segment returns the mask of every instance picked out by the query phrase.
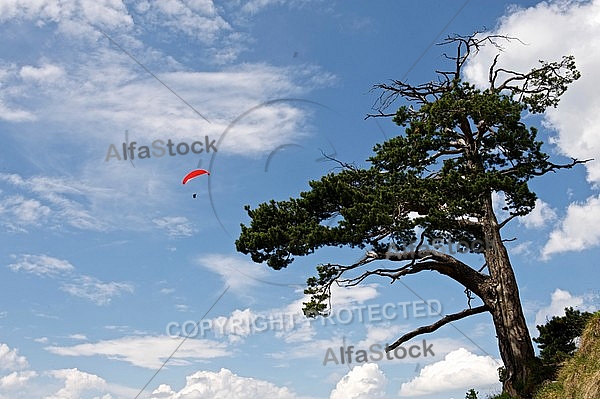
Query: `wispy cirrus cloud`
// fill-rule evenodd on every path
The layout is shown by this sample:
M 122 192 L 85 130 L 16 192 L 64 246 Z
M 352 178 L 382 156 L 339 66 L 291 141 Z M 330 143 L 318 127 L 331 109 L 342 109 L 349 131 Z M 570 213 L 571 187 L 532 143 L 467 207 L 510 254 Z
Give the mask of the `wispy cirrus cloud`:
M 123 282 L 104 282 L 93 276 L 77 274 L 75 268 L 69 261 L 45 255 L 21 254 L 23 255 L 10 255 L 16 261 L 8 265 L 8 268 L 15 272 L 33 274 L 42 277 L 50 277 L 61 281 L 60 289 L 65 292 L 73 296 L 88 300 L 98 305 L 108 305 L 113 297 L 121 295 L 125 293 L 133 293 L 134 287 L 132 284 Z
M 72 346 L 49 346 L 45 348 L 49 352 L 63 356 L 100 356 L 129 363 L 139 367 L 151 369 L 158 369 L 169 356 L 177 345 L 183 338 L 171 338 L 167 336 L 127 336 L 116 339 L 84 343 Z M 200 340 L 192 339 L 186 341 L 173 355 L 169 362 L 169 366 L 181 366 L 215 358 L 232 356 L 226 344 L 212 340 Z
M 182 216 L 165 216 L 165 217 L 153 219 L 153 223 L 160 228 L 166 230 L 169 237 L 185 237 L 192 236 L 198 230 L 190 222 L 186 217 Z
M 124 293 L 133 293 L 134 289 L 132 284 L 120 282 L 104 282 L 92 276 L 82 275 L 69 282 L 63 284 L 60 289 L 73 296 L 89 300 L 98 305 L 106 305 L 110 303 L 112 298 L 123 294 Z
M 54 276 L 67 274 L 75 270 L 74 266 L 66 260 L 56 258 L 45 255 L 40 255 L 24 254 L 19 257 L 12 255 L 12 258 L 18 260 L 15 262 L 8 265 L 11 270 L 15 272 L 23 272 L 40 276 Z

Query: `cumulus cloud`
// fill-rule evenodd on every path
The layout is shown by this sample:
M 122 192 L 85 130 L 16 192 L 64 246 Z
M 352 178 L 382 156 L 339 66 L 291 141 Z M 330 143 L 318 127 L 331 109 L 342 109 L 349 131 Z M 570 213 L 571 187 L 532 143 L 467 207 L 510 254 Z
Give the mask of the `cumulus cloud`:
M 103 391 L 106 389 L 107 385 L 105 380 L 95 375 L 81 371 L 75 368 L 71 369 L 51 370 L 47 374 L 57 379 L 60 379 L 64 381 L 64 386 L 52 395 L 45 397 L 45 399 L 77 399 L 82 397 L 81 395 L 92 390 L 96 393 L 100 390 Z M 109 395 L 107 396 L 103 396 L 103 399 L 109 399 L 113 397 Z
M 26 80 L 30 80 L 41 83 L 50 82 L 58 79 L 63 76 L 65 72 L 62 67 L 56 65 L 50 64 L 44 64 L 43 66 L 37 67 L 29 65 L 24 66 L 21 68 L 19 73 L 20 77 Z
M 533 228 L 531 229 L 541 228 L 545 226 L 550 222 L 556 219 L 557 215 L 555 210 L 551 208 L 549 204 L 539 199 L 537 199 L 535 204 L 535 208 L 530 213 L 523 217 L 520 217 L 520 222 L 527 228 Z
M 29 366 L 26 358 L 24 356 L 20 356 L 17 349 L 12 349 L 4 343 L 0 343 L 0 369 L 5 370 L 12 371 L 21 370 Z
M 28 370 L 26 371 L 16 371 L 9 374 L 0 378 L 0 390 L 12 390 L 21 389 L 25 388 L 30 380 L 38 375 L 35 371 Z
M 151 399 L 260 399 L 264 398 L 283 399 L 302 399 L 287 387 L 279 387 L 270 382 L 257 379 L 239 376 L 227 369 L 223 368 L 219 372 L 205 371 L 199 371 L 186 377 L 186 384 L 181 390 L 177 391 L 167 384 L 161 384 L 152 392 Z M 387 380 L 383 373 L 376 364 L 366 364 L 354 368 L 338 382 L 335 389 L 331 392 L 330 399 L 365 399 L 385 397 L 385 388 Z
M 535 325 L 543 325 L 554 316 L 560 317 L 565 315 L 565 308 L 572 307 L 584 311 L 595 311 L 595 307 L 587 302 L 585 296 L 574 296 L 568 291 L 557 288 L 551 295 L 551 301 L 549 305 L 538 310 L 535 319 Z
M 571 251 L 579 251 L 596 246 L 600 244 L 600 196 L 588 198 L 584 203 L 573 203 L 568 206 L 566 216 L 561 221 L 556 229 L 551 232 L 549 239 L 541 250 L 543 260 L 548 258 L 555 254 Z
M 600 105 L 600 94 L 596 88 L 600 85 L 600 77 L 596 72 L 600 67 L 600 48 L 593 39 L 600 34 L 600 26 L 597 22 L 600 17 L 600 1 L 568 1 L 557 0 L 541 2 L 531 7 L 512 7 L 493 31 L 488 33 L 503 34 L 521 39 L 502 43 L 504 50 L 500 53 L 498 67 L 525 72 L 538 65 L 538 60 L 556 61 L 565 55 L 574 55 L 577 66 L 583 76 L 571 85 L 562 98 L 558 108 L 547 109 L 542 123 L 557 134 L 550 139 L 557 152 L 565 156 L 581 159 L 596 159 L 586 164 L 588 182 L 598 186 L 600 182 L 600 137 L 597 133 L 597 127 L 600 123 L 600 114 L 596 111 Z M 591 196 L 584 204 L 574 203 L 569 206 L 566 217 L 552 233 L 542 252 L 543 257 L 565 251 L 580 251 L 588 247 L 600 245 L 600 228 L 599 217 L 600 201 L 597 196 Z M 469 81 L 487 87 L 488 72 L 493 58 L 499 51 L 488 45 L 465 67 L 465 75 Z M 540 224 L 541 218 L 533 216 L 527 223 L 531 225 Z
M 385 388 L 387 381 L 386 377 L 376 364 L 368 363 L 363 365 L 355 367 L 342 378 L 337 384 L 335 388 L 330 395 L 330 399 L 360 399 L 381 398 L 385 397 Z
M 463 348 L 460 348 L 447 354 L 443 360 L 426 366 L 421 369 L 419 375 L 410 381 L 401 385 L 399 395 L 403 397 L 413 397 L 445 392 L 457 389 L 464 389 L 473 388 L 476 380 L 476 387 L 483 387 L 498 384 L 498 374 L 497 369 L 501 363 L 487 356 L 480 356 L 472 353 Z
M 152 392 L 151 399 L 261 399 L 265 398 L 282 399 L 297 399 L 296 395 L 284 387 L 278 387 L 269 382 L 257 379 L 238 376 L 227 369 L 222 368 L 219 372 L 203 371 L 199 371 L 191 375 L 186 377 L 186 385 L 180 390 L 176 392 L 169 385 L 163 384 Z

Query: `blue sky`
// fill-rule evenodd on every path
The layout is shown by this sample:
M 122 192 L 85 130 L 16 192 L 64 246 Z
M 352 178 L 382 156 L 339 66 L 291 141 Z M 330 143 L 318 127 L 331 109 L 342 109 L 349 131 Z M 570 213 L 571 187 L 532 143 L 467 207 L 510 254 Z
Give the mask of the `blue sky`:
M 408 345 L 430 345 L 435 355 L 349 364 L 325 362 L 327 351 L 352 346 L 357 350 L 392 342 L 405 332 L 438 319 L 423 304 L 439 304 L 442 315 L 461 311 L 468 303 L 459 285 L 437 275 L 416 275 L 394 284 L 372 278 L 356 288 L 334 290 L 333 306 L 339 313 L 330 321 L 301 319 L 304 283 L 320 262 L 350 262 L 364 255 L 359 251 L 326 248 L 277 273 L 235 252 L 240 223 L 249 222 L 243 206 L 295 196 L 336 166 L 322 154 L 365 167 L 375 144 L 402 132 L 388 120 L 364 120 L 378 96 L 370 87 L 390 79 L 405 79 L 414 84 L 435 79 L 434 70 L 444 67 L 443 49 L 433 44 L 450 35 L 482 30 L 519 37 L 522 42 L 506 43 L 499 65 L 527 72 L 541 59 L 554 60 L 573 53 L 583 76 L 568 90 L 558 108 L 525 120 L 539 128 L 546 150 L 557 162 L 600 157 L 598 123 L 600 48 L 594 38 L 600 34 L 600 1 L 453 1 L 388 2 L 269 0 L 70 1 L 0 0 L 0 285 L 0 398 L 241 398 L 462 398 L 470 387 L 486 394 L 500 390 L 495 369 L 501 365 L 490 316 L 480 314 L 411 341 Z M 540 199 L 531 215 L 511 222 L 504 232 L 513 262 L 530 331 L 567 306 L 596 311 L 600 303 L 596 262 L 600 254 L 600 163 L 596 162 L 540 178 L 531 184 Z M 203 145 L 206 153 L 118 160 L 110 150 L 135 141 L 137 148 L 157 141 Z M 497 49 L 485 48 L 466 66 L 465 78 L 481 86 Z M 191 327 L 205 315 L 201 330 L 182 342 L 181 326 Z M 211 172 L 182 185 L 182 176 L 199 166 Z M 466 258 L 475 267 L 482 259 Z M 214 140 L 217 151 L 206 144 Z

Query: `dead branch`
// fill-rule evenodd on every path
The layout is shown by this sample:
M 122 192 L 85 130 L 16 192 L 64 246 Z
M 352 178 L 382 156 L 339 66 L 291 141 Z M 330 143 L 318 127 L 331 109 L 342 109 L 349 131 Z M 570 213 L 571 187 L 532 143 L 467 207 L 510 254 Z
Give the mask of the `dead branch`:
M 433 332 L 445 325 L 454 321 L 476 314 L 482 313 L 490 310 L 486 304 L 478 307 L 464 310 L 458 313 L 447 315 L 431 325 L 420 327 L 402 336 L 392 344 L 386 347 L 386 352 L 393 350 L 405 342 L 419 335 Z

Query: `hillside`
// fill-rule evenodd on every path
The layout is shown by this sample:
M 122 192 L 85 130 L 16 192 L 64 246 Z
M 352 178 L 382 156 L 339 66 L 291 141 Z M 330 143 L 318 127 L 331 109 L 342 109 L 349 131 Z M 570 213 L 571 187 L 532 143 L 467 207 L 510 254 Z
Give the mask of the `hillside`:
M 562 367 L 558 375 L 557 381 L 549 384 L 539 391 L 534 399 L 600 399 L 600 312 L 596 312 L 589 321 L 582 335 L 580 347 L 573 358 L 567 361 Z

